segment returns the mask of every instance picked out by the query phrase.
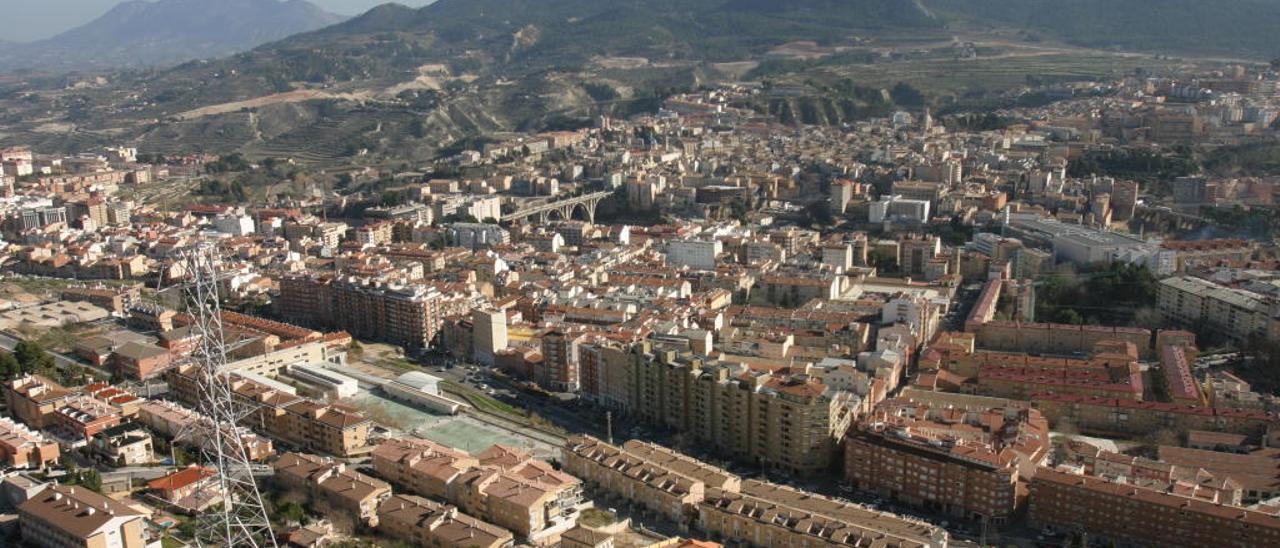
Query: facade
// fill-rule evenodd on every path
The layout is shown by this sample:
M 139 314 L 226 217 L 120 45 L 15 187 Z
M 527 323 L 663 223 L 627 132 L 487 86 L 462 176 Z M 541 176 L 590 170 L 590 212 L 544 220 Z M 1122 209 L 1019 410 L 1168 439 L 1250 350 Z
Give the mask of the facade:
M 370 526 L 376 526 L 380 504 L 391 496 L 391 487 L 387 483 L 350 469 L 346 465 L 318 456 L 299 453 L 285 453 L 271 465 L 275 472 L 274 480 L 286 487 L 301 490 L 316 498 L 322 498 L 340 510 Z
M 834 390 L 809 375 L 781 372 L 773 374 L 725 363 L 705 363 L 697 357 L 669 352 L 648 353 L 641 347 L 642 357 L 636 362 L 632 401 L 633 414 L 644 421 L 685 433 L 708 449 L 744 461 L 807 476 L 826 471 L 835 456 L 838 443 L 851 424 L 857 406 L 851 393 Z
M 1255 337 L 1268 337 L 1275 332 L 1277 308 L 1274 303 L 1253 292 L 1222 286 L 1210 281 L 1190 276 L 1165 278 L 1159 282 L 1157 305 L 1165 321 L 1184 326 L 1193 326 L 1240 343 Z
M 502 548 L 513 544 L 514 537 L 511 532 L 463 513 L 453 506 L 437 503 L 421 497 L 406 495 L 395 495 L 382 503 L 378 510 L 378 530 L 391 537 L 418 546 L 461 548 Z
M 686 523 L 691 517 L 694 506 L 703 500 L 707 486 L 737 491 L 740 487 L 741 479 L 726 471 L 652 444 L 631 440 L 620 448 L 587 436 L 570 437 L 561 449 L 561 459 L 565 471 L 584 480 L 591 486 L 625 498 L 676 523 Z
M 714 539 L 731 540 L 738 544 L 755 547 L 796 546 L 893 546 L 901 548 L 946 548 L 950 540 L 946 530 L 919 522 L 908 521 L 895 515 L 869 510 L 858 505 L 843 503 L 777 485 L 747 480 L 739 492 L 726 489 L 709 488 L 705 498 L 697 506 L 697 527 Z
M 33 428 L 40 429 L 53 424 L 53 417 L 56 411 L 64 406 L 74 397 L 73 393 L 48 379 L 37 375 L 28 375 L 5 383 L 4 388 L 6 402 L 10 413 L 20 421 Z
M 45 438 L 40 432 L 31 429 L 6 417 L 0 417 L 0 465 L 12 469 L 41 469 L 48 465 L 57 463 L 60 453 L 58 444 Z
M 1047 457 L 1050 447 L 1048 424 L 1035 409 L 988 407 L 982 399 L 975 399 L 968 407 L 935 406 L 906 399 L 886 400 L 845 439 L 845 478 L 856 488 L 874 491 L 899 501 L 967 519 L 982 520 L 998 525 L 1012 519 L 1025 502 L 1027 493 L 1026 479 L 1020 471 L 1034 468 Z
M 676 240 L 667 243 L 667 264 L 673 267 L 688 267 L 695 270 L 715 270 L 717 257 L 723 252 L 723 244 L 718 240 Z
M 501 310 L 484 310 L 476 309 L 472 315 L 473 334 L 472 338 L 474 359 L 479 363 L 490 367 L 494 365 L 496 352 L 506 348 L 508 344 L 507 319 L 506 312 Z
M 552 391 L 575 392 L 581 387 L 580 348 L 585 336 L 557 329 L 553 329 L 542 336 L 541 347 L 543 361 L 534 368 L 534 380 L 541 386 Z
M 517 449 L 496 445 L 474 456 L 424 440 L 393 439 L 385 442 L 373 451 L 373 466 L 378 475 L 419 495 L 447 500 L 467 513 L 509 530 L 517 537 L 538 544 L 553 542 L 564 532 L 572 528 L 582 507 L 582 489 L 580 481 Z
M 1176 547 L 1227 546 L 1239 548 L 1280 545 L 1280 516 L 1237 507 L 1232 507 L 1160 491 L 1042 467 L 1032 481 L 1029 520 L 1038 525 L 1050 525 L 1062 531 L 1084 531 L 1093 539 L 1106 539 L 1114 542 L 1140 545 Z
M 305 275 L 281 278 L 278 311 L 283 316 L 319 327 L 344 330 L 359 339 L 380 341 L 403 346 L 412 351 L 420 351 L 432 346 L 441 328 L 443 317 L 440 307 L 441 294 L 432 287 L 352 279 L 336 280 L 330 278 Z
M 127 506 L 84 488 L 53 485 L 48 487 L 18 507 L 22 540 L 30 545 L 41 548 L 141 548 L 145 546 L 143 516 Z

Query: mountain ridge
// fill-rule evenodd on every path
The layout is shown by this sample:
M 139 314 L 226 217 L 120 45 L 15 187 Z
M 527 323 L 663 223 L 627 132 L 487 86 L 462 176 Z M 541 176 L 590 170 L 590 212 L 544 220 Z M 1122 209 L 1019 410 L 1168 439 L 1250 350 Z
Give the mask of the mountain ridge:
M 177 64 L 194 59 L 223 57 L 285 38 L 291 35 L 320 28 L 341 22 L 345 18 L 325 11 L 305 0 L 156 0 L 130 0 L 116 5 L 99 18 L 48 39 L 24 44 L 10 44 L 0 55 L 0 70 L 32 68 L 48 72 L 152 67 Z

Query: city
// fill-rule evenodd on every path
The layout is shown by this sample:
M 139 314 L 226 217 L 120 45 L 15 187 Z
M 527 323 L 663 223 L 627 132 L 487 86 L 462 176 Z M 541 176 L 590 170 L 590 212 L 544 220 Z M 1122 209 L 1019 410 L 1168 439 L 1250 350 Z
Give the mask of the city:
M 0 95 L 15 114 L 0 121 L 0 530 L 13 545 L 40 547 L 324 546 L 807 547 L 1280 546 L 1280 230 L 1276 210 L 1280 124 L 1280 62 L 1088 52 L 1129 68 L 1021 81 L 975 105 L 943 101 L 925 80 L 877 86 L 820 84 L 758 72 L 772 61 L 804 72 L 874 41 L 827 49 L 817 41 L 777 45 L 748 77 L 670 88 L 620 112 L 617 88 L 586 86 L 594 106 L 536 125 L 441 138 L 431 150 L 386 136 L 401 131 L 387 109 L 420 107 L 340 89 L 153 117 L 146 135 L 84 130 L 90 137 L 50 144 L 50 129 L 21 109 L 63 104 L 79 84 Z M 289 148 L 262 135 L 295 101 L 333 110 L 325 130 L 337 134 L 365 115 L 377 122 L 359 141 L 320 154 L 301 136 Z M 887 66 L 1053 57 L 1066 47 L 942 42 L 941 47 L 884 52 Z M 212 131 L 229 149 L 152 132 L 222 117 L 250 120 L 260 135 L 234 148 L 227 128 Z M 440 129 L 435 117 L 417 126 L 425 143 Z M 445 78 L 448 67 L 421 71 L 414 82 Z

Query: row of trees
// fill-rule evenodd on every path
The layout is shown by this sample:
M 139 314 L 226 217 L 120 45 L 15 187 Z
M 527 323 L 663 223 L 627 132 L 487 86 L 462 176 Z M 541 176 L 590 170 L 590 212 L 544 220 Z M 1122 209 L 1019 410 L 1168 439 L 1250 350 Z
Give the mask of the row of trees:
M 46 352 L 38 343 L 30 341 L 23 341 L 18 343 L 13 352 L 0 351 L 0 378 L 7 380 L 34 373 L 48 373 L 56 369 L 53 357 Z
M 1152 307 L 1158 290 L 1156 278 L 1146 267 L 1120 263 L 1112 263 L 1104 266 L 1093 266 L 1077 273 L 1067 264 L 1042 279 L 1036 294 L 1036 316 L 1038 321 L 1080 325 L 1085 323 L 1160 328 L 1160 316 Z

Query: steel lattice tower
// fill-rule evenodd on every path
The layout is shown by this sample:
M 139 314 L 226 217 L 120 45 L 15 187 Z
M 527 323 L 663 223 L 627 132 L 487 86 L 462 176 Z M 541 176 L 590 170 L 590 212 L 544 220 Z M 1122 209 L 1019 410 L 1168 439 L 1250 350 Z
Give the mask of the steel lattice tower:
M 218 290 L 219 276 L 218 269 L 219 253 L 216 245 L 204 244 L 184 253 L 184 263 L 190 281 L 185 288 L 192 330 L 198 337 L 199 343 L 192 356 L 196 368 L 199 398 L 198 410 L 212 420 L 202 424 L 188 425 L 189 430 L 184 434 L 199 442 L 206 465 L 216 471 L 217 476 L 200 484 L 197 495 L 202 500 L 220 495 L 223 501 L 220 508 L 198 514 L 195 532 L 195 544 L 204 547 L 257 548 L 277 547 L 266 508 L 253 474 L 254 468 L 237 425 L 256 411 L 255 407 L 236 398 L 226 373 L 229 349 L 225 339 Z

